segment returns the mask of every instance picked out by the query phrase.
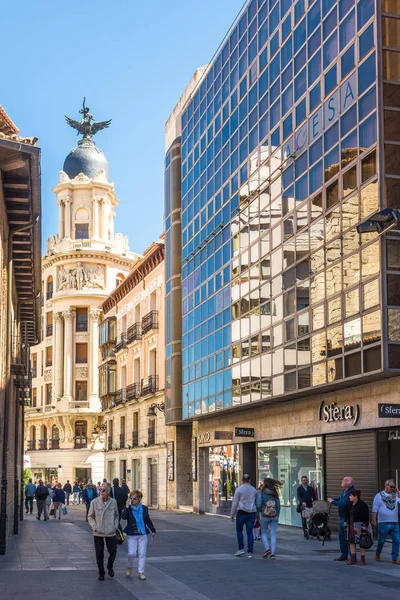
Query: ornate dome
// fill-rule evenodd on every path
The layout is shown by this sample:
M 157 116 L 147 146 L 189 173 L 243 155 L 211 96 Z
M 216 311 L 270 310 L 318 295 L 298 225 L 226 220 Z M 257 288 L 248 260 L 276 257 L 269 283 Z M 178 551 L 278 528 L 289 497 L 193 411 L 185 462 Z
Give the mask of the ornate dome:
M 106 179 L 110 180 L 109 164 L 102 150 L 98 148 L 92 140 L 84 138 L 78 142 L 78 145 L 69 153 L 64 162 L 63 170 L 68 176 L 71 179 L 75 178 L 79 173 L 83 173 L 88 177 L 92 179 L 97 175 L 100 170 L 104 170 Z

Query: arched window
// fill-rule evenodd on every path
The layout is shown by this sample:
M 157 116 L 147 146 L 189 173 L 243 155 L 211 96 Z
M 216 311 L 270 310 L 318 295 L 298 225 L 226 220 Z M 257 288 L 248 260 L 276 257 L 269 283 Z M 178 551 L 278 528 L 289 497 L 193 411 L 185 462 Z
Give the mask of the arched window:
M 88 211 L 84 208 L 79 208 L 75 214 L 75 239 L 89 239 L 89 215 Z
M 53 296 L 53 277 L 51 276 L 49 276 L 47 280 L 46 289 L 46 299 L 48 300 L 52 298 Z
M 87 446 L 87 422 L 85 421 L 76 421 L 75 424 L 75 448 L 86 448 Z
M 117 286 L 124 281 L 125 278 L 123 274 L 119 273 L 116 276 L 116 286 Z
M 36 450 L 36 427 L 33 425 L 32 425 L 29 430 L 28 450 Z
M 51 431 L 51 449 L 59 449 L 59 428 L 55 425 L 53 425 Z

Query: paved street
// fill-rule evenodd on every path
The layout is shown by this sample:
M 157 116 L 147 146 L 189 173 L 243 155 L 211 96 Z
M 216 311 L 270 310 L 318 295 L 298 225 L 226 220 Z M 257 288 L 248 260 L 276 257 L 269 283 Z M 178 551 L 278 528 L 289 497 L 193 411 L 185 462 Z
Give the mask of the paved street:
M 130 598 L 140 600 L 209 600 L 226 596 L 248 600 L 272 597 L 276 600 L 294 597 L 298 600 L 320 598 L 322 589 L 324 600 L 337 599 L 345 594 L 356 598 L 371 599 L 389 592 L 396 594 L 400 588 L 400 567 L 390 563 L 390 545 L 385 549 L 380 565 L 373 561 L 374 552 L 368 552 L 368 567 L 350 567 L 332 560 L 337 554 L 337 541 L 334 537 L 323 549 L 320 542 L 304 540 L 300 531 L 280 526 L 276 561 L 262 559 L 262 541 L 255 542 L 254 560 L 233 557 L 236 547 L 234 526 L 228 519 L 175 512 L 151 512 L 158 532 L 154 542 L 149 542 L 146 572 L 147 580 L 143 582 L 136 577 L 125 578 L 127 545 L 119 546 L 114 579 L 107 578 L 104 582 L 98 582 L 91 531 L 84 521 L 84 508 L 70 506 L 68 516 L 61 521 L 38 522 L 34 516 L 28 516 L 21 526 L 21 533 L 10 541 L 6 557 L 0 557 L 0 581 L 1 597 L 6 600 L 36 597 L 42 600 L 71 597 L 75 600 L 86 600 L 104 597 L 109 599 Z

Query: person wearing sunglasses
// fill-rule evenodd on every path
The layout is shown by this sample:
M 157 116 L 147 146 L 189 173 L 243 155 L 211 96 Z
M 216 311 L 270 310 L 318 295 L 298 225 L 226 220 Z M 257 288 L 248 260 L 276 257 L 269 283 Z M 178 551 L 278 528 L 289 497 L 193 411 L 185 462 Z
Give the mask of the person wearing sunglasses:
M 392 564 L 400 564 L 399 555 L 400 536 L 399 531 L 399 518 L 398 507 L 400 503 L 400 491 L 396 486 L 394 480 L 388 479 L 385 483 L 385 488 L 375 496 L 372 509 L 372 523 L 375 527 L 378 522 L 378 542 L 375 559 L 376 561 L 380 561 L 380 556 L 388 535 L 391 534 L 392 538 Z
M 122 512 L 122 519 L 127 520 L 127 525 L 123 532 L 127 535 L 128 553 L 128 566 L 126 572 L 126 577 L 131 577 L 134 558 L 138 554 L 138 576 L 141 581 L 147 579 L 144 573 L 148 538 L 150 532 L 154 537 L 156 530 L 149 515 L 148 507 L 141 503 L 142 494 L 139 490 L 130 492 L 127 502 Z

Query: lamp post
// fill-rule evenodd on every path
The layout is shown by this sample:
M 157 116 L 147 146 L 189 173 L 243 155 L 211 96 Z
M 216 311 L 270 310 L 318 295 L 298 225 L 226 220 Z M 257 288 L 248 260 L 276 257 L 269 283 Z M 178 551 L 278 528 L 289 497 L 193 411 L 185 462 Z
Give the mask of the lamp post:
M 400 218 L 400 211 L 392 208 L 386 208 L 373 214 L 366 220 L 356 226 L 357 231 L 359 234 L 363 234 L 372 232 L 376 232 L 381 235 L 394 228 L 399 224 Z
M 102 423 L 100 424 L 95 424 L 92 431 L 92 436 L 94 436 L 100 434 L 100 432 L 105 433 L 107 430 L 107 425 L 106 423 Z
M 163 403 L 152 403 L 148 410 L 147 417 L 155 417 L 156 415 L 156 410 L 161 411 L 159 412 L 164 412 L 165 408 L 165 404 Z

